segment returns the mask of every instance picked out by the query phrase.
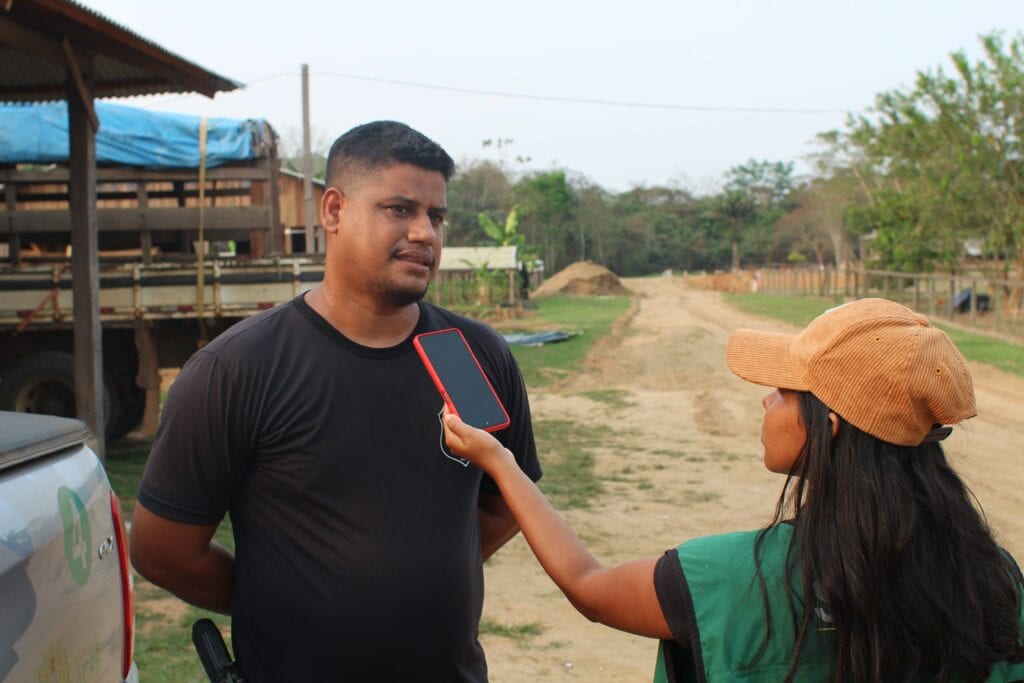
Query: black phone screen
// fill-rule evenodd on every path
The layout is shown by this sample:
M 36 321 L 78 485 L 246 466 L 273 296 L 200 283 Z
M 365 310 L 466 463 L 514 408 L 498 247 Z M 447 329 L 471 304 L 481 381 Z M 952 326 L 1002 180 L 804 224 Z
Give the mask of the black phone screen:
M 415 346 L 437 386 L 463 421 L 472 426 L 489 431 L 501 429 L 508 425 L 509 417 L 459 330 L 452 329 L 418 335 L 414 340 Z

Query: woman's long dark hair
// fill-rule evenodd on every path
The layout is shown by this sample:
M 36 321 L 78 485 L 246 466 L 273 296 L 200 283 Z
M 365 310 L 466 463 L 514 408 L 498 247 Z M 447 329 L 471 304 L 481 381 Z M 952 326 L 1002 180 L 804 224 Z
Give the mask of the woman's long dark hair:
M 795 528 L 787 562 L 788 570 L 797 574 L 802 595 L 789 597 L 797 641 L 787 682 L 795 675 L 806 633 L 815 627 L 815 607 L 825 608 L 835 628 L 834 681 L 985 680 L 995 662 L 1020 657 L 1020 573 L 1011 559 L 998 546 L 970 491 L 948 463 L 938 442 L 905 448 L 882 441 L 841 420 L 834 439 L 828 408 L 810 393 L 800 393 L 800 412 L 808 438 L 779 498 L 770 528 L 790 519 Z M 754 550 L 759 563 L 761 532 Z

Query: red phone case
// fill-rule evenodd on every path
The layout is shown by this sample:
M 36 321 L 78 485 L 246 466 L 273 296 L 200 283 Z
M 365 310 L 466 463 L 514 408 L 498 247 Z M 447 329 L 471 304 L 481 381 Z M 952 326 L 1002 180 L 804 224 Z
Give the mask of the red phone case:
M 462 418 L 444 386 L 427 353 L 420 343 L 420 338 L 435 335 L 449 333 L 456 333 L 465 349 L 474 363 L 483 380 L 504 416 L 504 421 L 498 424 L 481 427 L 484 431 L 493 432 L 505 429 L 510 423 L 510 419 L 502 403 L 461 331 L 457 328 L 449 328 L 417 335 L 413 339 L 413 345 L 422 361 L 436 387 L 443 398 L 450 412 Z

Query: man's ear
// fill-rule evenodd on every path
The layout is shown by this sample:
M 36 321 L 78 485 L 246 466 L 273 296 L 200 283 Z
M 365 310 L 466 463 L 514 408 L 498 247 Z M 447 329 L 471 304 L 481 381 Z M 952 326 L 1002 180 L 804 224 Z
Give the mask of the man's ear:
M 831 411 L 827 414 L 831 424 L 831 433 L 833 438 L 835 438 L 838 432 L 839 428 L 839 418 L 837 414 Z
M 345 202 L 345 195 L 338 189 L 332 186 L 326 188 L 322 197 L 320 204 L 320 215 L 321 223 L 326 233 L 336 233 L 340 225 L 340 214 Z

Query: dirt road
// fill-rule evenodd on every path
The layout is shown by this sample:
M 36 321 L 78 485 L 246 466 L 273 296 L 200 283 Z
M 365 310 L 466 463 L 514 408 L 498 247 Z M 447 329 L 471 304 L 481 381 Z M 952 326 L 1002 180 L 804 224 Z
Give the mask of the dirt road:
M 743 315 L 723 305 L 719 293 L 687 288 L 680 278 L 624 279 L 623 283 L 638 296 L 628 317 L 611 338 L 594 349 L 583 371 L 553 389 L 531 393 L 534 420 L 571 420 L 609 433 L 594 453 L 605 490 L 588 510 L 569 510 L 565 517 L 606 565 L 645 555 L 658 555 L 688 538 L 731 530 L 758 528 L 769 519 L 783 480 L 761 466 L 760 397 L 768 390 L 745 383 L 731 374 L 723 358 L 727 334 L 738 326 L 791 332 L 795 329 L 775 321 Z M 538 680 L 651 681 L 657 642 L 623 634 L 589 622 L 576 613 L 536 563 L 520 536 L 487 564 L 485 619 L 510 628 L 540 625 L 541 634 L 517 640 L 496 634 L 482 636 L 494 683 L 531 683 Z M 1024 379 L 972 363 L 980 415 L 947 440 L 947 452 L 979 498 L 1003 545 L 1021 560 L 1024 553 Z M 626 402 L 614 408 L 594 392 L 612 390 Z

